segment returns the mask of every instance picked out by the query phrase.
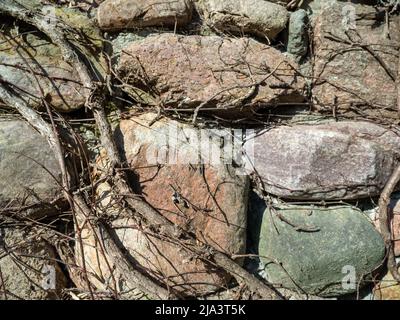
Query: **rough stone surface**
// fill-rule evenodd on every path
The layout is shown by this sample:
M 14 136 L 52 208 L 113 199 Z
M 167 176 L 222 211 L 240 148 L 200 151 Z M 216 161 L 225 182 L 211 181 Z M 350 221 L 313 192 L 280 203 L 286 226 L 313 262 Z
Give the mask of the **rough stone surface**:
M 374 288 L 373 295 L 373 299 L 376 300 L 400 300 L 400 286 L 397 282 L 392 276 L 390 272 L 388 272 Z
M 400 140 L 398 132 L 388 130 L 373 123 L 344 121 L 317 125 L 299 125 L 291 127 L 282 126 L 265 132 L 246 142 L 246 150 L 249 155 L 254 147 L 254 167 L 264 183 L 266 191 L 283 198 L 308 200 L 355 199 L 379 195 L 396 165 L 400 149 Z
M 198 154 L 194 148 L 195 144 L 189 131 L 190 127 L 171 120 L 160 120 L 149 127 L 150 122 L 155 118 L 156 114 L 146 114 L 141 116 L 122 121 L 116 135 L 123 153 L 134 172 L 131 181 L 135 191 L 170 221 L 195 234 L 197 238 L 210 244 L 230 255 L 244 253 L 246 244 L 247 199 L 249 186 L 247 177 L 236 175 L 230 165 L 204 164 L 203 170 L 195 163 Z M 163 281 L 168 277 L 168 284 L 187 295 L 210 293 L 227 284 L 229 277 L 223 272 L 197 259 L 191 259 L 189 255 L 177 245 L 148 234 L 144 235 L 141 231 L 134 228 L 135 222 L 128 218 L 119 218 L 112 223 L 120 240 L 137 262 L 154 276 Z M 168 145 L 170 154 L 179 151 L 175 164 L 158 165 L 150 160 L 154 150 L 162 150 Z M 103 207 L 110 208 L 112 200 L 106 188 L 99 191 Z M 179 163 L 192 159 L 192 165 Z M 176 128 L 178 134 L 174 137 L 171 128 Z M 92 259 L 89 264 L 96 265 L 96 260 Z M 199 129 L 191 132 L 197 134 Z M 218 146 L 214 140 L 213 145 Z
M 358 281 L 361 277 L 369 274 L 382 263 L 385 255 L 385 248 L 383 240 L 366 215 L 360 211 L 348 206 L 323 207 L 311 206 L 276 206 L 273 210 L 265 209 L 264 213 L 255 211 L 251 212 L 249 219 L 262 220 L 260 230 L 250 230 L 259 234 L 258 254 L 265 267 L 263 276 L 276 285 L 282 284 L 285 288 L 296 290 L 300 288 L 309 294 L 321 296 L 336 296 L 356 291 Z M 342 282 L 350 272 L 355 271 L 356 281 L 353 286 L 343 287 Z M 312 232 L 305 232 L 297 231 L 296 227 L 316 228 L 320 231 Z M 278 213 L 285 220 L 289 223 L 278 218 Z M 360 287 L 366 284 L 361 282 Z M 282 262 L 282 267 L 277 264 Z
M 59 299 L 61 291 L 66 286 L 66 279 L 56 261 L 56 256 L 53 248 L 43 241 L 37 241 L 36 236 L 32 233 L 24 231 L 15 227 L 9 228 L 2 227 L 0 230 L 0 268 L 2 279 L 0 290 L 0 300 L 30 300 Z
M 307 31 L 308 17 L 306 11 L 301 9 L 291 13 L 290 16 L 288 29 L 288 33 L 287 52 L 294 56 L 296 60 L 300 60 L 307 52 L 308 48 L 308 36 Z
M 244 34 L 243 33 L 253 34 L 264 38 L 266 37 L 271 40 L 275 38 L 279 32 L 285 28 L 287 23 L 289 14 L 283 6 L 262 0 L 210 0 L 204 0 L 200 3 L 200 7 L 203 12 L 204 18 L 209 25 L 221 31 Z
M 177 27 L 185 25 L 190 22 L 192 14 L 192 5 L 190 0 L 165 0 L 161 1 L 155 0 L 106 0 L 99 7 L 97 17 L 100 28 L 104 30 L 120 30 L 132 28 L 155 26 L 162 26 Z
M 271 47 L 266 46 L 254 40 L 246 38 L 232 39 L 223 38 L 216 36 L 182 36 L 170 34 L 164 34 L 157 36 L 151 36 L 143 40 L 132 43 L 121 56 L 119 71 L 128 82 L 148 91 L 148 86 L 156 90 L 164 106 L 185 109 L 193 109 L 202 103 L 201 111 L 218 111 L 225 116 L 240 116 L 258 107 L 273 105 L 278 102 L 300 102 L 304 100 L 305 81 L 294 72 L 297 67 L 294 62 L 288 62 L 282 53 Z M 268 74 L 275 70 L 276 77 Z M 146 79 L 146 86 L 143 86 L 143 79 Z M 261 84 L 251 88 L 256 82 Z M 249 67 L 252 74 L 249 77 Z
M 58 164 L 46 140 L 30 127 L 25 121 L 19 120 L 0 120 L 0 208 L 9 207 L 17 207 L 23 205 L 44 204 L 49 203 L 58 198 L 61 193 L 61 186 L 53 178 L 60 179 L 60 172 Z
M 170 220 L 179 225 L 185 226 L 210 243 L 216 243 L 222 250 L 231 254 L 241 252 L 244 248 L 244 240 L 246 221 L 248 182 L 248 177 L 235 176 L 235 170 L 225 163 L 205 163 L 203 171 L 199 165 L 200 161 L 205 162 L 214 160 L 203 154 L 201 160 L 196 153 L 206 153 L 215 151 L 215 147 L 219 148 L 218 137 L 209 143 L 213 146 L 197 150 L 195 141 L 190 139 L 194 138 L 193 133 L 197 135 L 200 131 L 174 121 L 165 119 L 154 124 L 148 129 L 148 125 L 154 118 L 156 114 L 147 114 L 140 117 L 121 122 L 117 139 L 123 143 L 123 152 L 131 168 L 135 170 L 137 180 L 136 191 L 143 195 L 148 202 Z M 153 164 L 149 159 L 152 150 L 163 150 L 168 143 L 169 149 L 169 157 L 175 150 L 179 153 L 174 164 L 166 165 L 160 168 L 145 168 Z M 175 192 L 182 197 L 180 203 L 174 203 L 170 198 Z M 158 153 L 158 158 L 163 166 L 164 157 Z M 177 134 L 172 133 L 171 128 L 176 128 Z M 192 165 L 187 163 L 190 158 Z M 186 163 L 180 164 L 184 160 Z
M 27 49 L 30 45 L 36 48 L 35 52 L 31 57 L 21 49 L 20 53 L 23 58 L 7 43 L 4 37 L 0 35 L 1 42 L 0 47 L 0 72 L 3 79 L 13 84 L 24 95 L 32 106 L 36 106 L 40 105 L 42 94 L 34 76 L 31 71 L 30 68 L 34 71 L 46 98 L 54 107 L 62 111 L 69 111 L 81 107 L 85 102 L 79 81 L 79 77 L 76 71 L 69 66 L 66 62 L 63 62 L 59 51 L 57 47 L 43 39 L 38 38 L 33 34 L 27 36 L 21 47 Z
M 68 62 L 63 60 L 63 56 L 59 48 L 41 34 L 25 27 L 16 28 L 10 27 L 11 23 L 1 24 L 2 30 L 0 37 L 0 73 L 3 79 L 13 85 L 15 90 L 33 106 L 37 107 L 42 105 L 42 97 L 59 111 L 67 112 L 79 109 L 85 102 L 84 92 L 78 72 Z M 65 37 L 87 56 L 91 64 L 91 70 L 100 80 L 104 71 L 100 51 L 102 47 L 101 37 L 97 29 L 86 16 L 74 10 L 66 9 L 59 9 L 43 6 L 41 12 L 49 18 L 48 23 L 56 23 L 57 19 L 61 19 L 70 26 L 78 28 L 89 40 L 84 44 L 76 40 L 74 32 Z M 23 3 L 34 10 L 38 1 Z M 24 36 L 16 36 L 18 32 Z
M 337 116 L 352 116 L 357 115 L 379 120 L 383 119 L 397 121 L 398 115 L 396 104 L 397 92 L 395 82 L 389 74 L 396 78 L 398 63 L 398 48 L 400 44 L 400 35 L 397 16 L 390 17 L 390 39 L 384 36 L 385 23 L 384 18 L 384 12 L 378 13 L 374 7 L 355 4 L 351 4 L 351 8 L 355 8 L 355 17 L 363 17 L 363 19 L 357 19 L 355 24 L 346 22 L 344 13 L 350 10 L 346 6 L 350 6 L 345 2 L 340 3 L 334 3 L 330 6 L 321 10 L 315 18 L 313 47 L 315 54 L 314 79 L 312 94 L 315 110 L 331 114 L 335 112 Z

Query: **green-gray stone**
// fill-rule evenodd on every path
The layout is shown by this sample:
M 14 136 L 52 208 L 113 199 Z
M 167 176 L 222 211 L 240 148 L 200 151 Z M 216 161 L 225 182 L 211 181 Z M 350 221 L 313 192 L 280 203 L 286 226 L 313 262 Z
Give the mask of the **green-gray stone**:
M 287 49 L 288 53 L 294 56 L 296 60 L 300 60 L 307 52 L 308 46 L 308 39 L 307 28 L 308 18 L 307 13 L 304 9 L 300 9 L 290 14 L 288 32 L 288 38 Z
M 382 263 L 385 253 L 384 242 L 364 213 L 353 207 L 347 206 L 322 207 L 310 206 L 296 206 L 292 205 L 273 208 L 273 210 L 265 209 L 264 214 L 251 212 L 253 224 L 258 219 L 261 223 L 258 248 L 260 259 L 265 267 L 263 275 L 276 286 L 280 284 L 284 287 L 298 290 L 299 286 L 305 293 L 323 296 L 336 296 L 356 291 L 358 285 L 342 286 L 342 281 L 348 279 L 349 271 L 354 266 L 356 285 L 362 277 L 368 275 Z M 315 232 L 305 232 L 297 230 L 291 224 L 301 227 L 314 228 L 320 229 Z M 284 222 L 278 217 L 278 213 L 291 223 Z M 364 282 L 360 282 L 361 287 Z M 282 263 L 282 267 L 278 263 Z

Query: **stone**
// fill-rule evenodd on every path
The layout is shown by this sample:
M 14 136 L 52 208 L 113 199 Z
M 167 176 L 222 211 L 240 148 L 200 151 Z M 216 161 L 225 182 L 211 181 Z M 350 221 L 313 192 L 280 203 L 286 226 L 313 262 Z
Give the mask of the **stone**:
M 396 80 L 398 65 L 398 48 L 400 44 L 400 35 L 398 21 L 398 16 L 390 16 L 390 38 L 385 37 L 385 14 L 372 6 L 356 4 L 349 4 L 345 2 L 334 2 L 327 8 L 323 9 L 314 17 L 313 44 L 315 55 L 312 90 L 313 110 L 323 113 L 333 114 L 337 117 L 361 117 L 379 121 L 384 120 L 394 122 L 398 121 Z
M 165 0 L 161 1 L 155 0 L 106 0 L 99 5 L 97 16 L 98 23 L 101 29 L 115 31 L 133 28 L 140 28 L 153 26 L 176 27 L 180 27 L 186 25 L 191 21 L 192 13 L 192 4 L 190 0 Z
M 77 234 L 75 238 L 76 243 L 82 243 L 83 254 L 80 245 L 75 245 L 75 260 L 78 267 L 83 268 L 83 260 L 87 271 L 88 278 L 92 286 L 94 291 L 103 292 L 107 292 L 111 287 L 113 291 L 117 291 L 121 299 L 126 300 L 145 300 L 150 299 L 142 291 L 135 287 L 131 287 L 126 281 L 124 275 L 115 270 L 115 264 L 111 257 L 105 250 L 104 241 L 106 237 L 104 230 L 100 229 L 97 224 L 91 223 L 89 219 L 80 211 L 76 211 L 76 222 L 81 230 L 80 238 Z M 106 196 L 100 201 L 104 205 L 108 205 L 108 213 L 111 217 L 114 212 L 112 206 L 110 196 Z M 106 184 L 101 184 L 98 188 L 98 193 L 105 192 L 110 192 L 110 187 Z M 76 283 L 79 289 L 86 289 L 86 283 Z M 121 226 L 123 219 L 117 219 L 114 224 Z M 133 222 L 128 219 L 127 223 Z M 129 228 L 129 224 L 125 227 Z
M 400 139 L 396 128 L 392 131 L 375 124 L 367 122 L 361 122 L 344 121 L 313 125 L 280 126 L 260 133 L 252 139 L 246 139 L 245 150 L 253 159 L 254 170 L 262 180 L 266 191 L 281 198 L 305 200 L 334 200 L 357 199 L 380 195 L 388 179 L 398 164 L 398 156 L 400 149 Z
M 61 57 L 61 54 L 57 47 L 46 40 L 38 38 L 35 34 L 30 34 L 24 40 L 20 38 L 22 50 L 17 52 L 6 40 L 4 36 L 0 34 L 0 72 L 4 80 L 12 84 L 17 90 L 25 96 L 29 104 L 36 107 L 40 105 L 42 96 L 56 109 L 60 111 L 71 111 L 80 108 L 85 102 L 77 71 L 70 67 L 68 63 L 64 62 Z M 37 48 L 32 56 L 23 49 L 28 50 L 33 47 Z M 36 78 L 31 72 L 30 67 L 35 72 Z M 40 88 L 36 80 L 36 79 L 40 81 Z
M 56 202 L 62 193 L 62 189 L 60 185 L 61 175 L 58 163 L 46 140 L 23 120 L 8 120 L 0 119 L 0 208 L 18 208 L 24 206 L 30 206 L 29 213 L 32 217 L 37 214 L 43 215 L 46 214 L 45 206 Z
M 57 257 L 53 248 L 48 244 L 41 240 L 37 241 L 37 235 L 31 232 L 13 226 L 8 228 L 4 226 L 0 228 L 0 268 L 2 281 L 0 283 L 0 300 L 46 300 L 61 299 L 61 290 L 66 287 L 67 280 L 57 262 Z
M 141 196 L 154 208 L 173 223 L 196 235 L 196 238 L 215 247 L 228 255 L 244 254 L 246 246 L 247 202 L 249 187 L 249 179 L 245 176 L 237 176 L 231 165 L 226 164 L 208 163 L 201 165 L 196 163 L 198 155 L 193 135 L 200 134 L 200 130 L 168 119 L 162 119 L 149 126 L 156 114 L 148 113 L 121 121 L 119 129 L 115 134 L 123 156 L 133 170 L 131 180 L 131 184 L 135 192 Z M 187 296 L 201 295 L 213 292 L 227 285 L 230 276 L 211 265 L 189 255 L 182 247 L 169 241 L 164 241 L 151 233 L 145 234 L 139 229 L 134 227 L 136 223 L 131 219 L 118 216 L 112 223 L 117 235 L 134 260 L 155 278 Z M 102 186 L 98 190 L 100 205 L 109 215 L 115 202 L 107 186 Z M 103 274 L 107 274 L 107 267 L 97 257 L 95 251 L 91 254 L 86 252 L 87 264 Z M 153 152 L 164 150 L 171 156 L 175 151 L 179 152 L 175 161 L 161 162 L 160 154 L 153 156 Z M 210 149 L 220 148 L 216 140 L 211 143 Z M 85 239 L 84 243 L 92 243 Z M 192 162 L 183 163 L 179 160 Z M 92 234 L 88 232 L 89 239 Z
M 146 30 L 145 30 L 141 30 L 137 32 L 121 32 L 117 34 L 110 34 L 107 40 L 109 41 L 107 48 L 107 52 L 112 59 L 111 61 L 113 65 L 117 65 L 121 54 L 124 49 L 130 44 L 135 41 L 142 40 L 147 36 L 152 33 Z
M 388 273 L 375 285 L 373 292 L 373 299 L 376 300 L 400 300 L 400 285 L 393 277 L 390 272 L 386 272 Z
M 43 98 L 55 109 L 62 112 L 68 112 L 76 110 L 82 107 L 86 100 L 84 90 L 77 70 L 72 67 L 68 61 L 64 61 L 61 50 L 46 37 L 42 34 L 25 26 L 11 27 L 11 22 L 6 20 L 1 24 L 2 32 L 0 36 L 0 72 L 2 79 L 12 85 L 17 92 L 33 107 L 43 106 Z M 61 20 L 72 28 L 78 28 L 83 35 L 89 40 L 84 43 L 76 39 L 76 33 L 67 33 L 66 38 L 86 56 L 91 65 L 91 69 L 98 80 L 102 80 L 105 73 L 104 61 L 101 56 L 102 40 L 99 31 L 85 15 L 75 10 L 64 8 L 56 8 L 52 6 L 45 6 L 36 0 L 32 1 L 23 0 L 23 5 L 41 12 L 48 17 L 48 24 Z
M 144 90 L 149 94 L 157 93 L 152 101 L 147 101 L 147 105 L 155 105 L 161 101 L 164 108 L 194 109 L 201 106 L 200 112 L 205 111 L 225 117 L 241 117 L 258 108 L 275 106 L 278 102 L 289 103 L 304 102 L 305 86 L 305 80 L 296 73 L 297 66 L 294 62 L 290 62 L 280 51 L 248 38 L 236 38 L 232 39 L 215 36 L 185 36 L 170 34 L 162 34 L 134 42 L 124 50 L 120 58 L 119 73 L 125 81 Z M 269 74 L 275 70 L 276 77 Z
M 134 169 L 137 180 L 135 191 L 143 195 L 147 202 L 176 224 L 186 227 L 211 244 L 216 243 L 226 253 L 233 254 L 241 252 L 245 246 L 244 241 L 246 221 L 248 182 L 248 177 L 236 175 L 232 164 L 213 162 L 212 154 L 207 160 L 208 155 L 201 159 L 197 158 L 197 152 L 212 152 L 219 147 L 218 135 L 215 140 L 210 140 L 210 148 L 203 139 L 200 143 L 204 144 L 201 150 L 196 149 L 195 135 L 214 132 L 205 130 L 201 131 L 172 120 L 164 119 L 154 124 L 148 129 L 149 123 L 155 118 L 155 114 L 147 114 L 137 118 L 120 122 L 120 130 L 116 134 L 116 140 L 123 142 L 123 153 L 127 160 L 130 167 Z M 164 157 L 160 156 L 162 168 L 145 168 L 154 163 L 149 156 L 152 150 L 163 150 L 167 144 L 169 156 L 176 150 L 178 154 L 175 160 L 170 158 L 163 164 Z M 179 194 L 181 201 L 171 201 L 172 194 Z
M 224 32 L 229 32 L 239 34 L 251 34 L 272 40 L 286 27 L 289 15 L 286 9 L 282 6 L 275 3 L 269 2 L 262 0 L 248 0 L 244 1 L 232 0 L 202 0 L 200 7 L 203 14 L 203 18 L 208 24 L 214 28 Z
M 357 286 L 362 287 L 370 282 L 360 280 L 370 274 L 381 265 L 385 257 L 385 246 L 383 240 L 366 215 L 357 209 L 346 205 L 327 207 L 275 204 L 269 209 L 264 205 L 265 211 L 250 211 L 250 219 L 261 221 L 261 225 L 256 229 L 249 231 L 256 233 L 252 236 L 259 239 L 257 250 L 265 270 L 261 273 L 273 285 L 318 296 L 327 297 L 337 296 L 357 291 Z
M 307 31 L 308 17 L 306 10 L 301 9 L 291 12 L 289 22 L 288 33 L 287 52 L 294 56 L 297 61 L 301 60 L 301 58 L 305 56 L 307 52 L 308 48 L 308 35 Z

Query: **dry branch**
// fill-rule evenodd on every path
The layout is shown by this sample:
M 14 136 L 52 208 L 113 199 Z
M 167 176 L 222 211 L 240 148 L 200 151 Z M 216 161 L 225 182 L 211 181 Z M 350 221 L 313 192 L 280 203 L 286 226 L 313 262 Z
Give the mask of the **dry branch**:
M 391 195 L 400 180 L 400 165 L 399 165 L 392 174 L 387 183 L 380 197 L 379 202 L 379 222 L 380 230 L 382 234 L 386 247 L 387 251 L 387 263 L 388 269 L 391 273 L 394 279 L 400 282 L 400 276 L 397 265 L 394 251 L 393 240 L 391 234 L 390 222 L 390 218 L 388 214 L 388 208 L 390 201 Z
M 140 218 L 144 219 L 149 227 L 157 227 L 167 236 L 173 239 L 184 237 L 185 246 L 190 246 L 195 253 L 201 258 L 213 259 L 216 265 L 227 271 L 240 282 L 244 282 L 251 291 L 257 293 L 264 299 L 281 299 L 278 293 L 263 282 L 250 274 L 229 257 L 207 245 L 200 247 L 192 236 L 173 224 L 132 192 L 126 181 L 124 170 L 118 171 L 124 166 L 111 133 L 111 129 L 104 110 L 105 95 L 101 87 L 92 79 L 90 71 L 83 60 L 74 50 L 73 46 L 66 40 L 64 32 L 66 28 L 59 22 L 55 25 L 49 24 L 39 12 L 33 12 L 12 0 L 5 0 L 0 2 L 0 12 L 32 25 L 47 35 L 61 50 L 65 59 L 77 70 L 86 91 L 86 106 L 93 111 L 96 123 L 100 133 L 101 142 L 107 153 L 112 168 L 115 172 L 115 184 L 119 192 L 123 194 L 133 213 L 139 213 Z M 23 100 L 12 95 L 4 88 L 4 81 L 0 91 L 0 97 L 5 102 L 13 106 L 33 125 L 47 138 L 57 156 L 61 154 L 51 127 L 31 109 L 27 105 Z M 122 274 L 128 273 L 128 277 L 136 277 L 136 284 L 145 283 L 147 291 L 152 295 L 155 290 L 164 298 L 171 297 L 171 293 L 166 293 L 164 289 L 154 283 L 150 285 L 141 274 L 136 272 L 118 249 L 114 257 L 115 266 L 119 268 Z M 84 211 L 85 201 L 76 197 L 71 201 L 69 192 L 65 195 L 69 199 L 73 210 L 77 200 L 82 201 L 78 208 Z M 110 243 L 114 251 L 116 244 Z

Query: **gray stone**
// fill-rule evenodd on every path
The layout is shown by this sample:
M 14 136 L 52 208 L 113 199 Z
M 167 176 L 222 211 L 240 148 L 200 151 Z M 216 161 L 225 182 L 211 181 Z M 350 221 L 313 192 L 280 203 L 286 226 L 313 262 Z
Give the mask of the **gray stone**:
M 32 207 L 32 214 L 39 210 L 41 215 L 46 213 L 38 209 L 47 204 L 53 202 L 61 196 L 62 190 L 59 184 L 61 177 L 59 166 L 54 156 L 53 152 L 44 138 L 25 122 L 21 120 L 0 120 L 0 208 L 9 207 L 14 207 L 37 204 L 38 208 Z
M 300 9 L 290 14 L 288 31 L 288 35 L 287 52 L 294 56 L 296 60 L 300 60 L 307 52 L 308 48 L 308 36 L 307 31 L 308 17 L 306 11 L 302 9 Z
M 60 299 L 61 290 L 65 288 L 67 280 L 56 261 L 56 255 L 54 249 L 44 241 L 39 241 L 33 232 L 29 232 L 13 227 L 8 228 L 0 227 L 0 269 L 1 273 L 0 290 L 0 300 L 6 299 L 9 300 L 37 300 Z
M 154 26 L 177 27 L 183 26 L 190 22 L 192 14 L 192 4 L 190 0 L 108 0 L 101 3 L 98 9 L 97 16 L 98 23 L 101 29 L 106 30 L 114 30 L 114 31 L 133 28 L 138 28 Z
M 6 40 L 5 36 L 0 35 L 0 73 L 3 79 L 13 85 L 22 96 L 28 101 L 30 105 L 36 107 L 40 105 L 42 96 L 56 108 L 61 111 L 71 111 L 79 108 L 84 104 L 85 100 L 79 82 L 79 75 L 66 62 L 62 61 L 62 57 L 60 52 L 57 47 L 46 40 L 40 38 L 33 34 L 29 34 L 22 40 L 20 45 L 25 49 L 29 51 L 33 48 L 32 56 L 22 50 L 21 57 L 11 46 Z M 31 73 L 30 67 L 35 72 L 36 77 Z M 39 87 L 36 79 L 40 80 L 40 87 Z
M 358 286 L 362 287 L 369 282 L 359 281 L 381 265 L 385 256 L 385 245 L 380 235 L 373 226 L 366 215 L 354 207 L 346 206 L 322 207 L 312 206 L 276 205 L 273 210 L 265 209 L 264 213 L 255 211 L 249 212 L 253 219 L 262 220 L 259 236 L 258 254 L 264 267 L 262 274 L 266 279 L 275 285 L 318 296 L 337 296 L 357 291 Z M 306 228 L 319 231 L 311 232 L 301 231 L 295 228 Z M 342 281 L 347 281 L 346 286 L 342 286 Z M 351 279 L 353 272 L 355 277 Z M 278 213 L 282 218 L 278 217 Z
M 262 0 L 249 0 L 245 1 L 231 0 L 203 0 L 200 4 L 201 11 L 207 23 L 213 27 L 221 31 L 237 33 L 241 34 L 245 33 L 252 34 L 265 38 L 265 37 L 271 40 L 275 38 L 279 32 L 285 28 L 287 23 L 289 14 L 283 6 Z
M 122 51 L 129 45 L 133 42 L 136 41 L 142 40 L 146 37 L 152 34 L 152 32 L 147 30 L 137 30 L 139 31 L 126 32 L 122 32 L 115 34 L 108 35 L 108 41 L 106 45 L 106 50 L 110 57 L 112 57 L 111 61 L 113 65 L 117 65 L 119 61 Z
M 356 199 L 379 195 L 398 162 L 398 158 L 400 150 L 400 138 L 398 133 L 368 122 L 354 122 L 348 121 L 313 125 L 281 126 L 262 133 L 246 142 L 245 147 L 248 153 L 254 148 L 254 167 L 264 183 L 266 191 L 282 198 L 308 200 Z

